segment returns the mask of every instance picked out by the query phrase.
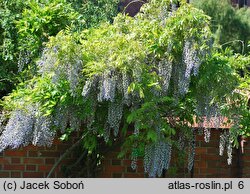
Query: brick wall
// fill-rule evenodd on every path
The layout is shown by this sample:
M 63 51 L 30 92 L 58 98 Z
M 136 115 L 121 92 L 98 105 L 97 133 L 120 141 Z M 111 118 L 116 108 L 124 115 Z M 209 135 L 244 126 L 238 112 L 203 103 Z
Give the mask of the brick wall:
M 233 150 L 233 158 L 232 165 L 227 165 L 227 158 L 226 149 L 223 156 L 219 156 L 219 142 L 220 130 L 213 130 L 211 134 L 211 139 L 209 143 L 204 143 L 204 136 L 196 135 L 196 153 L 195 158 L 194 169 L 192 173 L 187 170 L 185 162 L 175 173 L 167 172 L 165 173 L 165 177 L 186 177 L 202 178 L 221 177 L 225 178 L 234 177 L 250 177 L 250 144 L 245 144 L 244 155 L 236 149 Z M 134 172 L 130 167 L 131 162 L 128 156 L 124 159 L 117 159 L 118 150 L 115 151 L 105 156 L 103 163 L 102 172 L 100 173 L 100 177 L 114 177 L 112 178 L 122 177 L 126 178 L 127 177 L 147 177 L 144 173 L 143 168 L 143 164 L 142 160 L 138 160 L 138 169 Z M 176 162 L 173 158 L 172 163 Z
M 29 146 L 15 150 L 7 150 L 0 154 L 0 178 L 5 177 L 13 177 L 20 178 L 18 177 L 33 178 L 42 178 L 47 176 L 54 163 L 57 161 L 60 156 L 70 145 L 69 143 L 62 143 L 58 141 L 55 141 L 52 147 L 48 148 L 42 147 Z M 65 159 L 62 163 L 54 172 L 51 177 L 63 177 L 63 174 L 61 168 L 65 165 L 72 163 L 74 159 L 72 155 Z
M 185 164 L 174 173 L 165 172 L 165 177 L 194 177 L 198 178 L 211 177 L 250 177 L 250 143 L 245 144 L 244 154 L 235 149 L 233 153 L 233 164 L 229 166 L 227 164 L 227 158 L 226 154 L 223 156 L 219 156 L 219 140 L 220 130 L 213 130 L 211 134 L 211 139 L 209 143 L 205 143 L 203 136 L 196 136 L 196 153 L 193 173 L 188 172 Z M 0 177 L 46 177 L 53 165 L 58 159 L 72 143 L 63 143 L 56 140 L 51 148 L 47 148 L 30 146 L 16 150 L 7 150 L 0 154 Z M 135 178 L 148 177 L 144 174 L 143 163 L 142 159 L 138 161 L 138 167 L 136 171 L 132 170 L 130 166 L 131 162 L 128 155 L 122 159 L 118 159 L 117 156 L 119 152 L 119 148 L 116 149 L 105 155 L 102 161 L 101 170 L 98 177 L 113 178 L 117 178 L 121 177 L 128 178 Z M 64 175 L 62 167 L 75 161 L 73 153 L 68 158 L 63 160 L 61 164 L 55 171 L 51 177 L 63 177 Z M 172 163 L 176 162 L 173 158 Z
M 134 171 L 131 167 L 131 161 L 128 154 L 125 158 L 121 159 L 118 159 L 117 156 L 119 153 L 119 148 L 117 148 L 117 149 L 112 152 L 111 152 L 104 156 L 104 158 L 102 162 L 102 167 L 99 177 L 104 178 L 141 178 L 145 177 L 143 166 L 143 162 L 142 160 L 138 160 L 137 165 L 138 163 L 138 168 L 135 170 Z
M 235 148 L 233 151 L 233 158 L 232 165 L 228 165 L 227 162 L 227 157 L 226 148 L 223 156 L 219 156 L 219 147 L 220 131 L 218 130 L 214 130 L 211 134 L 210 142 L 208 143 L 207 144 L 204 140 L 204 136 L 196 136 L 196 153 L 194 167 L 194 172 L 193 177 L 201 178 L 220 177 L 233 177 L 237 176 L 237 159 L 238 159 L 236 154 L 237 150 Z
M 242 168 L 242 177 L 249 178 L 250 178 L 250 138 L 246 141 L 249 142 L 245 144 L 244 154 L 242 156 L 242 162 L 241 164 Z

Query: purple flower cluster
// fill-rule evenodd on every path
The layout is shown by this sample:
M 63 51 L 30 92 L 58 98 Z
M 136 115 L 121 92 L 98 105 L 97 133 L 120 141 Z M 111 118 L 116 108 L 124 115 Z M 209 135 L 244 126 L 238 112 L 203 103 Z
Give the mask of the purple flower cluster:
M 46 48 L 43 52 L 42 56 L 38 62 L 37 61 L 38 68 L 38 72 L 43 76 L 48 74 L 52 75 L 52 83 L 57 84 L 61 81 L 67 79 L 70 85 L 70 91 L 73 97 L 77 95 L 77 89 L 81 80 L 83 76 L 82 74 L 83 64 L 82 60 L 79 59 L 78 53 L 74 54 L 77 55 L 73 58 L 69 56 L 65 55 L 63 60 L 61 60 L 59 56 L 58 49 L 55 47 L 50 49 Z
M 168 90 L 171 76 L 172 72 L 172 63 L 167 61 L 160 61 L 158 65 L 158 73 L 159 71 L 158 75 L 160 76 L 161 80 L 161 86 L 163 94 L 166 94 Z
M 99 89 L 98 98 L 98 102 L 107 101 L 111 101 L 112 103 L 115 99 L 116 90 L 117 82 L 117 76 L 115 75 L 115 71 L 110 71 L 108 72 L 104 72 L 99 81 Z
M 111 129 L 112 128 L 114 131 L 114 135 L 117 136 L 119 131 L 120 124 L 123 112 L 123 104 L 122 104 L 119 102 L 111 102 L 109 103 L 108 112 L 108 117 L 107 121 Z
M 0 152 L 7 148 L 15 149 L 21 146 L 26 146 L 31 143 L 34 145 L 43 146 L 51 146 L 55 135 L 55 131 L 51 130 L 52 126 L 52 122 L 50 117 L 40 116 L 38 109 L 37 111 L 37 106 L 33 106 L 29 105 L 25 110 L 14 110 L 11 114 L 6 126 L 3 129 L 2 133 L 0 137 Z
M 150 144 L 146 145 L 145 149 L 144 164 L 144 168 L 145 172 L 149 174 L 149 177 L 152 177 L 161 176 L 162 172 L 165 168 L 166 171 L 169 167 L 171 158 L 172 146 L 168 142 L 162 141 L 157 141 L 157 142 Z
M 227 152 L 228 160 L 227 158 L 228 165 L 231 165 L 232 163 L 232 142 L 230 136 L 230 132 L 226 130 L 222 133 L 221 133 L 220 137 L 219 150 L 219 155 L 222 156 L 226 147 L 227 151 Z

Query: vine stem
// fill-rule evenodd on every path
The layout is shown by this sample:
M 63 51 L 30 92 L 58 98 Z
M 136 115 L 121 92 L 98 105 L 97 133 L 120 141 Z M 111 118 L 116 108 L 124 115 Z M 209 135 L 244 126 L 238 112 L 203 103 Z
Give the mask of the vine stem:
M 1 82 L 7 81 L 13 83 L 13 81 L 9 79 L 3 78 L 5 79 L 0 79 L 0 83 Z
M 242 56 L 244 54 L 245 46 L 244 45 L 244 41 L 240 40 L 233 40 L 222 44 L 221 46 L 222 46 L 236 42 L 240 42 L 242 46 Z
M 47 176 L 48 179 L 50 177 L 57 167 L 61 162 L 61 161 L 69 155 L 81 142 L 89 133 L 89 131 L 87 132 L 75 143 L 68 149 L 64 152 L 64 154 L 60 156 L 60 157 L 55 164 L 54 164 L 49 173 Z
M 124 7 L 123 14 L 125 12 L 128 7 L 129 6 L 134 3 L 140 2 L 144 4 L 145 2 L 141 0 L 134 0 L 130 2 L 129 2 L 125 8 Z

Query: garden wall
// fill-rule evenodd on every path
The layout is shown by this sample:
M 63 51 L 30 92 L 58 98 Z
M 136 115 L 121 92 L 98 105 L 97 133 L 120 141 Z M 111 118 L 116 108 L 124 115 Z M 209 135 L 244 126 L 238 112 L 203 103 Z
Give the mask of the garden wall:
M 205 143 L 202 136 L 196 136 L 196 154 L 195 158 L 194 169 L 192 172 L 188 172 L 185 164 L 174 173 L 170 172 L 170 175 L 167 171 L 164 177 L 194 177 L 198 178 L 211 177 L 250 177 L 250 144 L 245 144 L 243 155 L 239 150 L 234 149 L 233 156 L 233 164 L 229 166 L 227 164 L 227 156 L 219 156 L 219 147 L 218 149 L 220 130 L 213 130 L 211 134 L 211 140 L 209 143 Z M 46 148 L 30 146 L 15 150 L 7 150 L 0 155 L 0 177 L 46 177 L 53 165 L 72 143 L 63 143 L 56 140 L 51 148 Z M 131 161 L 128 156 L 123 159 L 117 159 L 117 156 L 119 149 L 107 153 L 103 159 L 98 177 L 103 178 L 116 178 L 121 177 L 128 178 L 147 177 L 144 172 L 142 159 L 138 161 L 138 167 L 136 171 L 132 170 L 130 166 Z M 63 166 L 71 164 L 75 159 L 72 153 L 66 160 L 65 158 L 52 175 L 52 177 L 64 177 Z M 172 160 L 173 164 L 174 160 Z
M 232 165 L 227 165 L 227 159 L 226 152 L 223 156 L 219 156 L 219 142 L 220 130 L 213 130 L 211 133 L 211 139 L 209 143 L 204 143 L 204 137 L 199 135 L 196 136 L 196 153 L 194 165 L 194 168 L 192 172 L 188 172 L 186 163 L 175 172 L 165 173 L 165 177 L 171 178 L 172 177 L 182 177 L 187 178 L 191 177 L 198 178 L 208 178 L 215 177 L 219 178 L 221 177 L 225 178 L 234 177 L 250 177 L 250 144 L 245 143 L 244 150 L 244 154 L 242 154 L 240 149 L 233 149 L 233 158 Z M 119 150 L 108 154 L 103 161 L 103 170 L 99 177 L 142 177 L 146 177 L 143 173 L 143 164 L 140 160 L 138 169 L 134 172 L 130 167 L 130 162 L 129 158 L 121 160 L 117 160 L 117 155 Z M 173 158 L 172 163 L 175 162 Z
M 59 159 L 60 155 L 64 153 L 71 145 L 68 143 L 63 143 L 59 141 L 54 141 L 54 144 L 50 148 L 30 146 L 14 150 L 7 150 L 0 154 L 0 178 L 6 177 L 10 177 L 17 178 L 21 177 L 30 178 L 43 178 L 47 176 L 54 163 Z M 60 166 L 54 172 L 51 177 L 64 177 L 61 169 L 65 165 L 72 163 L 75 159 L 71 154 L 67 159 L 63 160 Z

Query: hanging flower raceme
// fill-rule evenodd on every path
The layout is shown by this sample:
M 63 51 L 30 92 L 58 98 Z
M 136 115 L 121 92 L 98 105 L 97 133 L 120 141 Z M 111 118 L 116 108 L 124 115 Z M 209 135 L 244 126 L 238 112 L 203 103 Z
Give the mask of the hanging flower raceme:
M 51 124 L 51 119 L 48 117 L 41 117 L 36 114 L 36 106 L 30 106 L 25 110 L 16 110 L 11 113 L 10 118 L 2 133 L 0 137 L 0 149 L 1 151 L 7 148 L 11 148 L 13 149 L 17 148 L 21 146 L 26 146 L 31 143 L 34 145 L 45 146 L 51 146 L 55 136 L 55 131 L 51 130 L 52 125 Z

